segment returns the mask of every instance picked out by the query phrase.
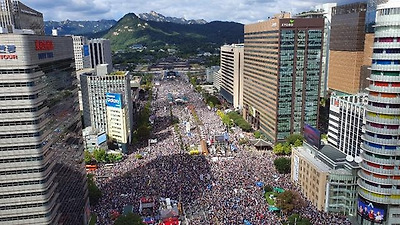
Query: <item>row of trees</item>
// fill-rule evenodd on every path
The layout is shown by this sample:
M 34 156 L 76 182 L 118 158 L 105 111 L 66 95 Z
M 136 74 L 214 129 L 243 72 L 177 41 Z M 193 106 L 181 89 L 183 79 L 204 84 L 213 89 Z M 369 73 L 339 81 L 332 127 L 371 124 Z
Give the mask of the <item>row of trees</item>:
M 95 149 L 92 153 L 88 151 L 85 151 L 84 154 L 84 158 L 85 164 L 100 163 L 113 163 L 122 160 L 122 154 L 107 153 L 106 150 L 102 149 Z
M 279 157 L 274 160 L 274 165 L 277 171 L 282 174 L 286 174 L 290 173 L 291 169 L 291 159 L 289 158 L 283 157 Z
M 289 135 L 286 139 L 286 142 L 276 144 L 273 148 L 273 152 L 277 155 L 290 155 L 292 151 L 292 147 L 297 147 L 302 146 L 303 142 L 303 136 L 300 134 L 291 134 L 293 135 Z
M 243 118 L 240 114 L 235 111 L 230 112 L 226 114 L 219 110 L 217 111 L 217 115 L 219 115 L 222 121 L 226 126 L 230 127 L 234 125 L 239 126 L 243 131 L 248 132 L 252 130 L 252 128 L 250 124 L 245 120 Z

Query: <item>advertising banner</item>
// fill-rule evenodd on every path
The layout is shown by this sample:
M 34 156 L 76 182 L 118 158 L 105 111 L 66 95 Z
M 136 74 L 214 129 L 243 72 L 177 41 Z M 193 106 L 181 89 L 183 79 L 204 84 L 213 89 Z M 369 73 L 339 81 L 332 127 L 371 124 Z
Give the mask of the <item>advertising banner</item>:
M 319 130 L 307 124 L 304 125 L 304 130 L 303 134 L 305 139 L 307 143 L 319 149 L 320 145 L 320 139 L 321 135 Z
M 122 107 L 122 94 L 116 93 L 106 93 L 106 106 L 109 107 L 117 108 L 121 109 Z
M 386 206 L 381 204 L 370 202 L 360 197 L 358 199 L 358 213 L 363 219 L 368 220 L 374 223 L 382 224 L 383 221 L 386 220 Z

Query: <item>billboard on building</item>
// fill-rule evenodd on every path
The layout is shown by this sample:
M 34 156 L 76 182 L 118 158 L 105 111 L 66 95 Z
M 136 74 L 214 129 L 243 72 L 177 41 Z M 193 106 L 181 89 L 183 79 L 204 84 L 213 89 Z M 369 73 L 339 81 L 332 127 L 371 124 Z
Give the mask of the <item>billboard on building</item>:
M 121 109 L 122 107 L 122 94 L 116 93 L 106 93 L 106 106 L 109 107 L 117 108 Z
M 319 130 L 307 124 L 305 124 L 304 127 L 303 134 L 306 142 L 311 145 L 319 149 L 320 145 L 321 134 Z
M 359 215 L 362 219 L 370 221 L 374 223 L 381 224 L 386 220 L 386 206 L 381 204 L 370 202 L 367 200 L 359 196 L 358 201 L 358 209 L 357 211 Z
M 98 145 L 102 144 L 102 143 L 106 142 L 107 138 L 105 131 L 104 133 L 103 133 L 99 135 L 98 134 L 97 141 Z
M 83 45 L 83 56 L 89 56 L 89 46 L 87 45 Z

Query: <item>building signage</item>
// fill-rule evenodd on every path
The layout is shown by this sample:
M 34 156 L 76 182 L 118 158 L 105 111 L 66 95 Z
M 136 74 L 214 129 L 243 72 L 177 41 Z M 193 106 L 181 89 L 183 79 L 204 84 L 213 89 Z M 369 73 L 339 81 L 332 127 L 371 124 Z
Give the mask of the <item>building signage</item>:
M 53 41 L 49 40 L 36 40 L 35 43 L 35 50 L 38 51 L 45 51 L 54 50 L 54 46 Z
M 18 59 L 18 57 L 16 53 L 16 46 L 14 45 L 4 45 L 0 44 L 0 60 L 7 60 Z
M 295 20 L 294 19 L 290 19 L 288 23 L 282 23 L 282 27 L 293 27 L 294 26 L 294 22 Z
M 118 93 L 106 93 L 106 106 L 109 107 L 117 108 L 121 109 L 122 107 L 122 95 Z

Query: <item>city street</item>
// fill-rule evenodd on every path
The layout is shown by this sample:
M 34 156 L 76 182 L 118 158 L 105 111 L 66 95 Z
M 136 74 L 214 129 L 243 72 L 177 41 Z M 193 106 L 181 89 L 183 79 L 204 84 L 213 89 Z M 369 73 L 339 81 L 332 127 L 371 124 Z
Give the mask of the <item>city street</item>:
M 156 97 L 152 103 L 152 112 L 155 116 L 155 120 L 152 130 L 152 138 L 157 139 L 157 143 L 135 150 L 144 154 L 144 159 L 137 159 L 134 153 L 130 155 L 124 161 L 117 163 L 111 168 L 100 168 L 95 172 L 97 177 L 96 182 L 104 194 L 100 202 L 93 210 L 98 216 L 98 224 L 113 224 L 109 214 L 114 210 L 121 212 L 125 205 L 133 205 L 136 213 L 139 205 L 139 198 L 145 196 L 152 196 L 156 198 L 165 197 L 182 201 L 185 214 L 185 223 L 194 225 L 205 224 L 243 224 L 244 219 L 253 224 L 282 224 L 283 219 L 279 214 L 268 212 L 268 205 L 263 196 L 263 189 L 256 185 L 257 181 L 269 185 L 286 189 L 297 189 L 290 181 L 290 175 L 278 175 L 272 163 L 276 156 L 269 152 L 247 150 L 237 143 L 242 132 L 237 127 L 228 139 L 239 148 L 236 152 L 231 152 L 229 157 L 218 155 L 202 155 L 192 156 L 188 154 L 188 149 L 197 148 L 202 138 L 207 139 L 224 133 L 225 129 L 218 115 L 212 110 L 208 109 L 200 94 L 194 91 L 190 84 L 179 78 L 175 80 L 162 80 L 154 92 Z M 338 216 L 325 214 L 317 211 L 309 202 L 304 209 L 299 209 L 303 216 L 307 217 L 315 224 L 350 224 L 346 220 Z M 188 99 L 188 103 L 182 105 L 170 104 L 168 98 L 168 92 L 175 98 L 184 96 Z M 170 106 L 174 117 L 179 118 L 178 129 L 174 129 L 172 124 Z M 194 127 L 188 134 L 185 122 L 189 122 Z

